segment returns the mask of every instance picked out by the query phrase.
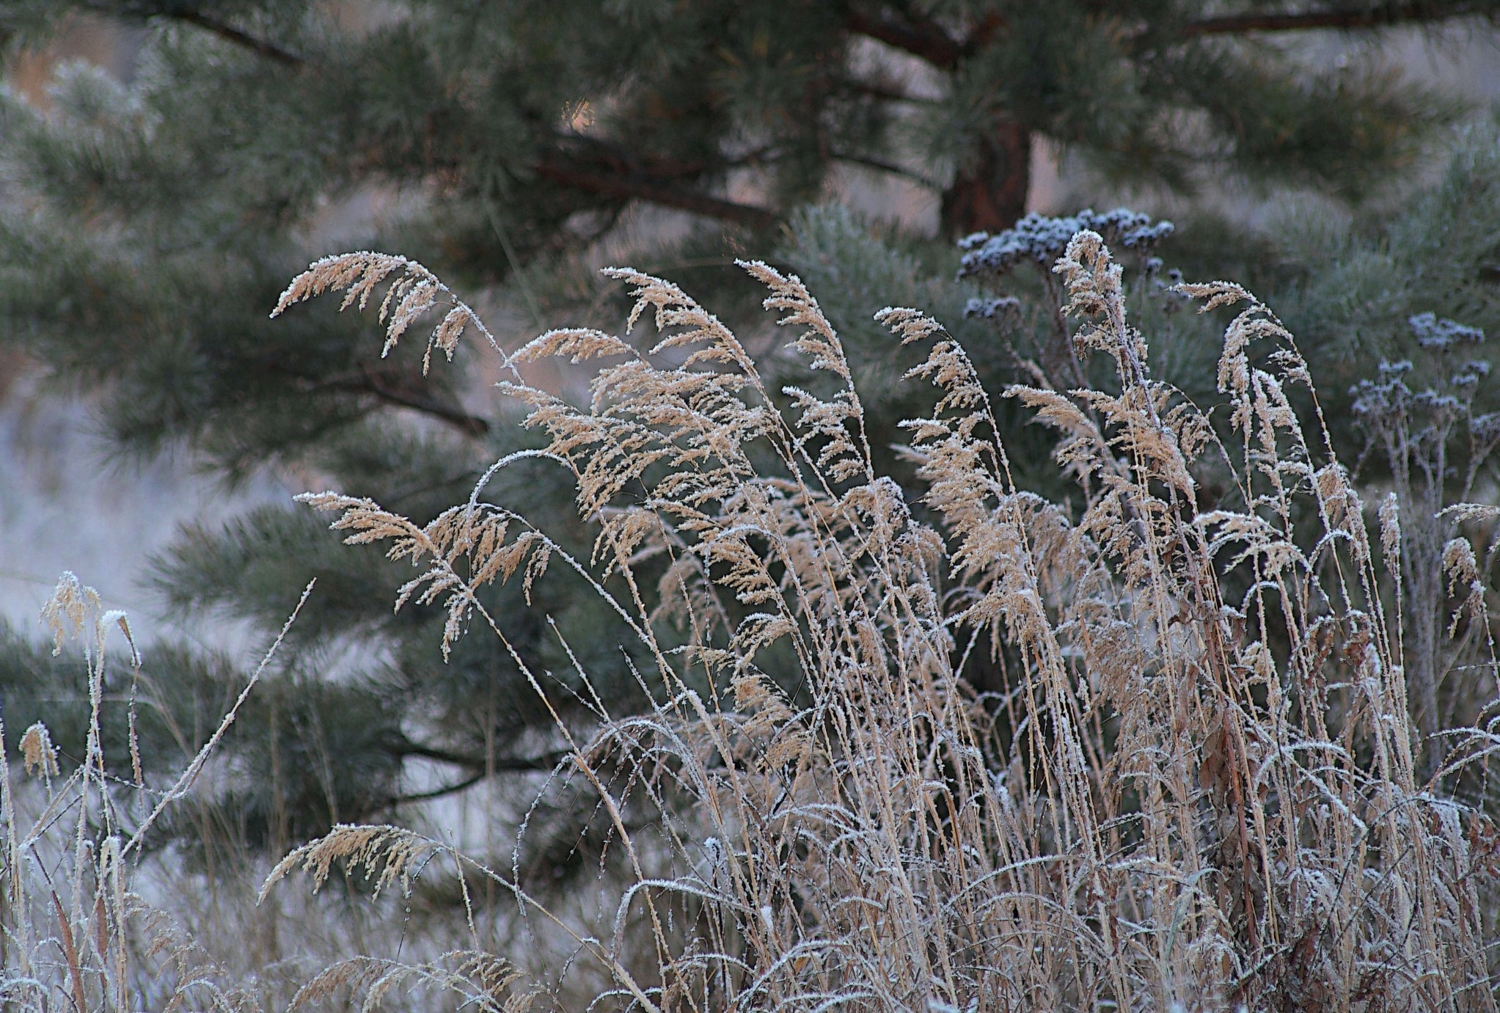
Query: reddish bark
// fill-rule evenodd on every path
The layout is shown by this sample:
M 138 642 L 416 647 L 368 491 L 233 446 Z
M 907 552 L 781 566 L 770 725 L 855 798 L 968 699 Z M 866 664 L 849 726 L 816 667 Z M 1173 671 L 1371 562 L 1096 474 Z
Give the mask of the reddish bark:
M 958 173 L 953 183 L 944 195 L 942 205 L 942 227 L 947 234 L 957 236 L 979 231 L 996 232 L 1007 229 L 1025 214 L 1030 179 L 1031 133 L 1023 124 L 1008 120 L 998 122 L 991 134 L 981 139 L 975 158 Z
M 1352 29 L 1446 21 L 1488 13 L 1488 6 L 1475 3 L 1458 3 L 1440 4 L 1419 0 L 1419 2 L 1377 5 L 1366 9 L 1347 9 L 1313 12 L 1227 15 L 1188 23 L 1180 31 L 1186 37 L 1257 32 L 1277 32 L 1325 29 Z

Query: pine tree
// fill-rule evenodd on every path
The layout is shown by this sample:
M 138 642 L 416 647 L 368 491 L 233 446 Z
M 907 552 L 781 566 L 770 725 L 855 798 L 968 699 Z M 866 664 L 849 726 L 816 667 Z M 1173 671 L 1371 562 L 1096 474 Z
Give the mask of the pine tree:
M 363 241 L 417 258 L 469 292 L 504 285 L 528 329 L 579 318 L 616 319 L 620 300 L 575 281 L 589 253 L 629 235 L 632 210 L 648 205 L 693 215 L 687 239 L 636 246 L 734 308 L 747 290 L 725 266 L 733 250 L 780 251 L 860 345 L 871 373 L 900 371 L 868 323 L 874 310 L 906 293 L 972 337 L 988 370 L 1015 369 L 1006 341 L 1021 326 L 1045 349 L 1046 275 L 998 278 L 1031 308 L 1016 321 L 984 286 L 949 281 L 959 262 L 949 238 L 1013 227 L 1025 208 L 1031 147 L 1046 136 L 1108 177 L 1189 191 L 1228 173 L 1263 184 L 1305 186 L 1357 202 L 1409 167 L 1454 106 L 1375 69 L 1306 68 L 1274 43 L 1285 34 L 1316 28 L 1374 29 L 1491 13 L 1485 2 L 1226 6 L 1169 0 L 962 3 L 598 2 L 408 3 L 392 17 L 294 0 L 11 2 L 0 8 L 12 58 L 81 12 L 145 29 L 136 77 L 128 88 L 80 66 L 60 70 L 45 113 L 10 95 L 0 108 L 4 211 L 0 219 L 0 284 L 5 336 L 68 380 L 100 391 L 102 424 L 124 451 L 144 455 L 184 446 L 228 481 L 291 462 L 425 522 L 464 493 L 495 457 L 530 445 L 508 420 L 476 412 L 461 374 L 404 346 L 383 358 L 375 319 L 318 305 L 267 321 L 285 280 L 322 249 L 309 239 L 324 208 L 373 191 L 402 194 L 399 210 Z M 281 655 L 281 672 L 234 732 L 237 771 L 217 813 L 228 839 L 274 849 L 336 822 L 389 811 L 414 794 L 403 774 L 408 759 L 433 761 L 448 777 L 428 794 L 461 790 L 498 772 L 551 769 L 556 747 L 512 660 L 480 638 L 463 639 L 446 665 L 433 656 L 444 618 L 419 605 L 391 615 L 388 592 L 409 574 L 375 553 L 346 553 L 314 517 L 294 508 L 256 510 L 221 530 L 189 528 L 156 569 L 159 590 L 187 618 L 222 613 L 275 631 L 310 576 L 320 581 Z M 495 591 L 494 610 L 537 618 L 516 645 L 532 669 L 551 673 L 572 719 L 585 723 L 600 702 L 618 710 L 642 694 L 616 621 L 559 572 L 539 580 L 530 611 L 515 586 Z M 142 720 L 162 767 L 246 675 L 225 660 L 160 646 L 145 666 L 158 709 Z M 835 209 L 805 210 L 844 166 L 914 180 L 942 194 L 941 242 L 877 236 Z M 13 636 L 0 663 L 7 711 L 55 709 L 55 670 Z M 513 470 L 495 495 L 535 516 L 572 516 L 539 460 Z M 1329 274 L 1292 271 L 1312 315 Z M 579 666 L 608 691 L 598 703 L 575 694 Z M 1141 256 L 1139 297 L 1149 302 L 1163 277 Z M 1441 191 L 1417 221 L 1436 220 L 1460 197 Z M 553 535 L 581 549 L 590 537 L 578 524 Z M 1428 308 L 1414 292 L 1381 319 Z M 903 415 L 895 387 L 880 431 Z M 1470 271 L 1487 254 L 1475 247 L 1455 271 Z M 1428 245 L 1422 265 L 1451 255 Z M 562 642 L 594 651 L 570 658 Z

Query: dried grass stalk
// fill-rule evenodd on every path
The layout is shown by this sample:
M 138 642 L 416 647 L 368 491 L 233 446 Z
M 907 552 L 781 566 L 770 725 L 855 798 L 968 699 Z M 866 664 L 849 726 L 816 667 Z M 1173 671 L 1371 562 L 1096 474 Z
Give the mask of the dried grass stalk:
M 1439 769 L 1420 774 L 1421 735 L 1409 716 L 1399 622 L 1401 516 L 1391 503 L 1380 506 L 1376 553 L 1363 504 L 1315 415 L 1305 424 L 1289 391 L 1311 383 L 1291 337 L 1266 307 L 1231 283 L 1180 287 L 1206 309 L 1240 306 L 1226 332 L 1218 376 L 1233 439 L 1222 441 L 1206 414 L 1150 374 L 1147 338 L 1128 323 L 1118 269 L 1098 235 L 1080 232 L 1055 265 L 1070 294 L 1078 348 L 1114 361 L 1111 390 L 1008 389 L 1061 434 L 1057 463 L 1079 481 L 1082 504 L 1073 511 L 1015 487 L 987 392 L 962 348 L 933 321 L 904 308 L 881 314 L 902 341 L 930 346 L 909 378 L 936 386 L 936 409 L 905 424 L 923 485 L 921 515 L 871 458 L 860 401 L 839 338 L 801 282 L 760 263 L 745 264 L 830 390 L 772 390 L 734 334 L 670 283 L 632 271 L 611 271 L 635 292 L 631 327 L 649 314 L 661 338 L 648 353 L 599 331 L 551 331 L 515 357 L 605 358 L 584 408 L 517 381 L 506 385 L 577 485 L 577 510 L 598 528 L 592 560 L 572 559 L 515 516 L 477 499 L 424 529 L 375 504 L 329 493 L 309 498 L 357 542 L 383 540 L 428 570 L 400 593 L 450 601 L 450 636 L 472 614 L 504 637 L 474 591 L 481 582 L 511 580 L 542 546 L 585 575 L 649 648 L 665 690 L 650 713 L 606 721 L 587 742 L 560 726 L 629 860 L 613 924 L 571 929 L 622 986 L 599 1001 L 652 1010 L 1221 1010 L 1493 1010 L 1496 831 L 1485 770 L 1498 740 L 1486 731 L 1451 734 Z M 1459 534 L 1441 552 L 1460 607 L 1447 634 L 1489 644 L 1483 573 L 1472 546 Z M 361 255 L 293 285 L 292 298 L 335 286 L 360 299 L 400 261 Z M 362 862 L 389 831 L 342 829 L 343 837 L 293 854 L 323 875 L 333 852 Z M 964 666 L 987 649 L 1006 670 L 1006 691 L 996 700 L 976 696 Z M 1229 505 L 1200 510 L 1196 475 L 1209 463 L 1236 477 Z M 632 833 L 622 814 L 645 801 L 661 814 L 654 836 Z M 386 299 L 412 306 L 426 279 Z M 1460 782 L 1485 786 L 1465 802 L 1452 789 Z M 387 855 L 383 883 L 408 868 Z

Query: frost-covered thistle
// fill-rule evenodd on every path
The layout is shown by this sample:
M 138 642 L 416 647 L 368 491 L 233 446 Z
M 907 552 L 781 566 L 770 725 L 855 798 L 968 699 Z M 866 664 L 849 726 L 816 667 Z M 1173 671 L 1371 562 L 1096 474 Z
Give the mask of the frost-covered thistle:
M 1483 615 L 1484 594 L 1471 590 L 1481 569 L 1463 529 L 1483 535 L 1480 525 L 1493 525 L 1496 514 L 1492 507 L 1461 506 L 1481 492 L 1494 492 L 1493 457 L 1500 440 L 1500 413 L 1475 413 L 1475 397 L 1491 370 L 1490 362 L 1464 357 L 1464 351 L 1485 341 L 1483 330 L 1425 312 L 1407 320 L 1423 361 L 1381 361 L 1375 378 L 1361 380 L 1349 390 L 1356 422 L 1368 438 L 1366 454 L 1375 458 L 1393 489 L 1381 518 L 1400 533 L 1383 543 L 1394 580 L 1394 598 L 1406 635 L 1406 667 L 1416 724 L 1423 738 L 1422 768 L 1427 777 L 1439 774 L 1456 726 L 1477 721 L 1491 705 L 1497 690 L 1489 640 L 1478 619 Z M 1467 607 L 1471 614 L 1464 637 L 1456 636 L 1460 622 L 1448 603 L 1457 580 L 1460 612 Z M 1482 551 L 1484 573 L 1493 567 L 1500 544 L 1492 535 Z
M 996 295 L 968 299 L 963 315 L 988 320 L 1000 334 L 1017 370 L 1058 391 L 1091 386 L 1081 356 L 1082 349 L 1069 323 L 1066 303 L 1077 298 L 1060 278 L 1056 267 L 1067 262 L 1069 244 L 1077 234 L 1099 235 L 1103 242 L 1135 251 L 1156 293 L 1170 313 L 1184 301 L 1159 278 L 1162 262 L 1148 255 L 1158 242 L 1172 234 L 1174 225 L 1122 207 L 1102 214 L 1086 209 L 1073 216 L 1048 217 L 1032 213 L 996 236 L 977 232 L 958 243 L 964 252 L 958 278 L 973 278 L 996 288 L 1022 265 L 1029 265 L 1039 275 L 1044 295 L 1028 321 L 1027 306 L 1018 298 L 1003 291 Z M 1029 340 L 1016 340 L 1030 330 Z
M 1003 275 L 1021 263 L 1032 263 L 1048 271 L 1064 253 L 1074 236 L 1085 231 L 1096 232 L 1107 243 L 1135 251 L 1147 251 L 1175 231 L 1171 221 L 1152 222 L 1149 216 L 1121 207 L 1105 213 L 1085 209 L 1072 216 L 1050 217 L 1031 212 L 1012 227 L 994 235 L 982 232 L 967 236 L 958 243 L 963 251 L 959 275 Z

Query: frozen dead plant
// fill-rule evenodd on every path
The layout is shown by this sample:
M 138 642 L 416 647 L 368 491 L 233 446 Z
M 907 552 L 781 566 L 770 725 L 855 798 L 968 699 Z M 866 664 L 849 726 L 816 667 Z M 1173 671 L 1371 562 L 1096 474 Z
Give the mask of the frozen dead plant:
M 81 1013 L 132 1013 L 156 1003 L 163 1007 L 257 1012 L 261 1009 L 254 986 L 235 980 L 132 888 L 133 872 L 150 829 L 175 802 L 185 799 L 282 641 L 279 636 L 237 699 L 188 766 L 168 783 L 155 783 L 144 775 L 136 731 L 137 705 L 152 705 L 142 688 L 142 662 L 125 612 L 105 609 L 97 592 L 69 572 L 63 574 L 40 615 L 53 639 L 55 655 L 71 640 L 82 646 L 89 709 L 82 755 L 63 759 L 48 728 L 39 721 L 26 729 L 17 742 L 22 761 L 19 772 L 0 748 L 0 1000 L 6 1008 L 24 1011 L 72 1010 Z M 128 770 L 116 771 L 107 763 L 100 713 L 107 700 L 127 700 Z M 126 641 L 122 666 L 108 647 L 116 632 Z M 5 742 L 4 713 L 0 713 L 0 743 Z
M 543 451 L 576 485 L 577 509 L 598 533 L 591 559 L 570 557 L 534 525 L 486 498 L 511 459 L 499 460 L 468 501 L 423 528 L 374 503 L 331 492 L 304 497 L 357 542 L 382 540 L 419 569 L 400 596 L 447 604 L 449 641 L 475 622 L 506 644 L 505 617 L 487 612 L 477 590 L 485 581 L 536 580 L 549 559 L 581 573 L 635 632 L 658 670 L 655 707 L 582 732 L 559 721 L 569 775 L 594 791 L 627 871 L 612 920 L 567 926 L 578 949 L 528 1002 L 555 1001 L 565 972 L 592 961 L 616 981 L 595 1005 L 646 1010 L 1493 1010 L 1494 871 L 1500 851 L 1487 768 L 1496 738 L 1481 728 L 1451 737 L 1437 769 L 1421 773 L 1391 575 L 1372 546 L 1364 505 L 1316 419 L 1305 426 L 1290 392 L 1311 382 L 1291 337 L 1266 307 L 1232 283 L 1179 286 L 1206 311 L 1233 307 L 1218 370 L 1227 438 L 1196 405 L 1151 375 L 1148 341 L 1126 318 L 1118 268 L 1096 232 L 1074 234 L 1052 268 L 1069 295 L 1076 353 L 1113 361 L 1112 389 L 983 388 L 964 350 L 935 322 L 907 309 L 880 314 L 900 340 L 929 350 L 908 378 L 937 388 L 933 412 L 905 423 L 922 485 L 919 504 L 874 465 L 843 345 L 803 284 L 761 263 L 745 263 L 810 366 L 832 376 L 832 395 L 772 389 L 733 333 L 670 283 L 629 270 L 609 271 L 634 291 L 631 327 L 648 318 L 660 337 L 648 351 L 598 330 L 553 330 L 518 350 L 515 363 L 556 356 L 600 364 L 585 407 L 516 380 L 502 385 L 547 439 Z M 1019 399 L 1061 435 L 1056 460 L 1081 489 L 1071 509 L 1016 488 L 992 411 L 992 395 Z M 413 841 L 402 832 L 343 828 L 292 857 L 327 875 L 326 854 L 342 853 L 373 869 L 388 846 L 404 878 Z M 1482 586 L 1444 624 L 1450 635 L 1490 643 Z M 362 291 L 370 254 L 315 264 L 321 286 Z M 1233 473 L 1235 493 L 1204 509 L 1195 476 L 1205 464 Z M 999 698 L 974 694 L 964 672 L 984 654 L 1004 669 Z M 1455 529 L 1450 570 L 1471 585 L 1485 576 Z M 624 813 L 645 803 L 661 818 L 633 835 Z M 545 700 L 546 673 L 526 671 Z M 1444 785 L 1479 786 L 1460 799 Z M 304 275 L 288 298 L 313 291 Z

